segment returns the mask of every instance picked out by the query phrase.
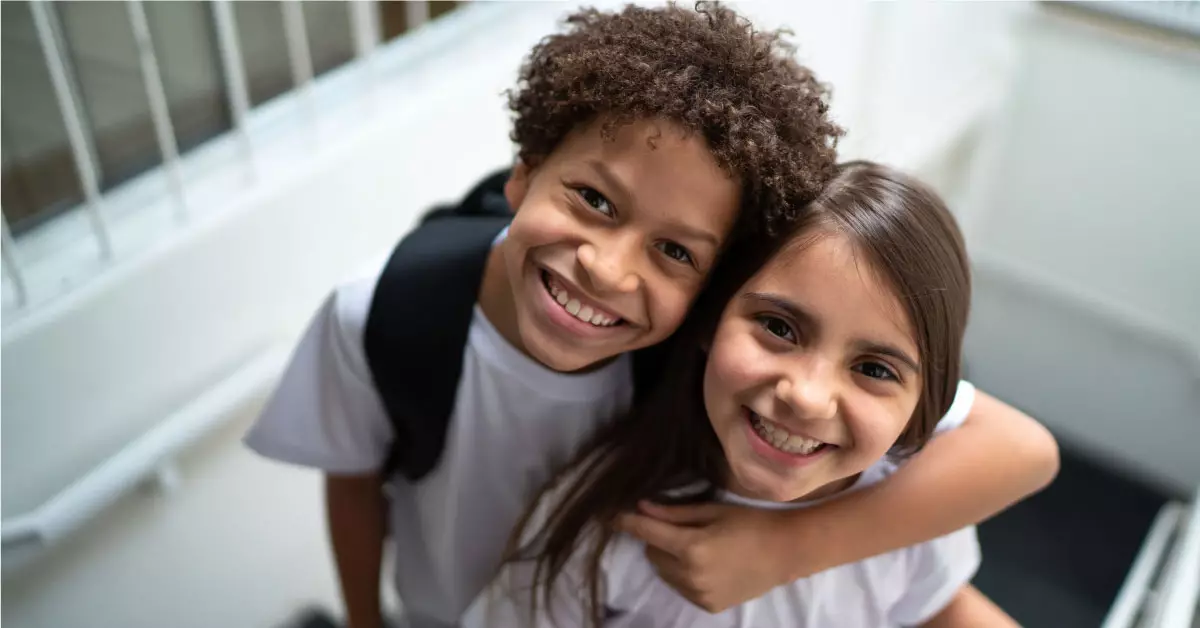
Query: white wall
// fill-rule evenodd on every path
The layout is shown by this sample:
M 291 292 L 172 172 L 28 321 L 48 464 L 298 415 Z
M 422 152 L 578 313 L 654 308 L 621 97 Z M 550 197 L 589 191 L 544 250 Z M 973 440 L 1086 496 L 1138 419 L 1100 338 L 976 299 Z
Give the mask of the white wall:
M 124 256 L 116 266 L 13 324 L 6 317 L 3 342 L 3 509 L 7 516 L 31 509 L 271 342 L 290 341 L 334 281 L 382 254 L 422 211 L 437 201 L 457 198 L 481 175 L 511 159 L 502 91 L 512 82 L 520 58 L 539 37 L 553 30 L 564 5 L 532 4 L 516 9 L 486 7 L 497 16 L 485 27 L 384 80 L 369 117 L 355 101 L 343 111 L 321 104 L 325 121 L 315 142 L 306 127 L 296 127 L 275 152 L 263 151 L 264 183 L 230 197 L 200 197 L 194 224 L 149 250 Z M 183 489 L 169 496 L 135 496 L 31 568 L 5 575 L 4 622 L 17 627 L 270 626 L 307 599 L 333 604 L 336 598 L 325 548 L 315 475 L 254 460 L 237 442 L 253 409 L 187 459 Z M 914 140 L 903 120 L 950 117 L 958 102 L 944 97 L 942 117 L 920 95 L 968 90 L 978 72 L 952 72 L 902 55 L 906 40 L 922 39 L 925 61 L 959 48 L 963 32 L 995 32 L 999 27 L 958 9 L 921 9 L 925 18 L 908 17 L 906 37 L 887 30 L 890 43 L 870 52 L 863 47 L 877 27 L 872 12 L 855 3 L 810 5 L 754 3 L 746 9 L 763 26 L 790 23 L 802 54 L 835 89 L 835 112 L 852 129 L 879 111 L 891 111 L 890 133 L 875 125 L 871 141 L 848 141 L 860 154 L 881 146 L 908 146 Z M 862 77 L 868 57 L 882 76 L 905 70 L 913 80 L 877 93 Z M 957 59 L 958 67 L 995 67 L 983 46 L 971 49 L 977 65 Z
M 1002 125 L 995 132 L 992 158 L 983 169 L 979 201 L 970 208 L 970 238 L 980 269 L 967 357 L 975 382 L 1036 414 L 1065 440 L 1174 491 L 1192 490 L 1200 480 L 1200 322 L 1200 250 L 1195 247 L 1200 218 L 1200 44 L 1141 29 L 1119 28 L 1069 12 L 1033 13 L 1020 34 L 1025 54 Z M 1048 293 L 1035 291 L 1005 270 L 1013 267 L 1061 285 Z M 1075 292 L 1101 303 L 1091 304 L 1066 296 Z M 1143 330 L 1165 330 L 1158 337 Z

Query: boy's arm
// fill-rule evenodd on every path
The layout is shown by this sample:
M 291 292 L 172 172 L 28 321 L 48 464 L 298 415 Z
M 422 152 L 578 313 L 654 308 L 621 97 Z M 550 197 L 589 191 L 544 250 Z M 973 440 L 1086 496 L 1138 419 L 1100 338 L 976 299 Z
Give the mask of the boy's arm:
M 332 545 L 346 610 L 348 628 L 383 628 L 380 594 L 380 579 L 386 520 L 386 500 L 382 490 L 382 483 L 379 475 L 343 476 L 328 474 L 325 479 L 326 511 Z
M 962 588 L 945 609 L 923 624 L 923 628 L 1020 628 L 1018 623 L 973 586 L 967 585 Z
M 721 504 L 670 507 L 644 504 L 641 513 L 623 516 L 619 527 L 648 543 L 647 554 L 665 580 L 695 604 L 714 613 L 759 596 L 773 588 L 820 571 L 944 536 L 951 532 L 984 520 L 1047 485 L 1058 472 L 1058 450 L 1053 436 L 1033 419 L 986 394 L 979 393 L 964 424 L 935 438 L 888 479 L 876 485 L 806 509 L 786 511 L 766 511 Z

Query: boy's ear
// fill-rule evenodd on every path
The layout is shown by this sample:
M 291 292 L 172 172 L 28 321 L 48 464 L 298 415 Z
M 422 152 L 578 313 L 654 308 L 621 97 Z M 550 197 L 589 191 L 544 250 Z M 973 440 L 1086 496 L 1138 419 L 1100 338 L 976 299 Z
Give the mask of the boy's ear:
M 531 169 L 523 160 L 517 160 L 511 171 L 510 175 L 504 186 L 504 191 L 505 197 L 510 207 L 514 213 L 518 210 L 524 200 L 529 188 Z

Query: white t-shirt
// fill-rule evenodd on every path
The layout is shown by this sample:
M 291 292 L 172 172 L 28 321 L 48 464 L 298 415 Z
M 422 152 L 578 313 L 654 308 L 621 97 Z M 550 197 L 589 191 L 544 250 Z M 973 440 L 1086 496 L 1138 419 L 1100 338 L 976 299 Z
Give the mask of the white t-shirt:
M 839 567 L 776 588 L 765 595 L 718 614 L 710 614 L 691 604 L 658 578 L 644 554 L 645 544 L 627 535 L 617 535 L 606 549 L 601 562 L 605 628 L 735 628 L 855 628 L 920 625 L 939 613 L 974 575 L 981 559 L 974 526 L 937 539 Z M 481 594 L 464 617 L 463 628 L 520 628 L 589 626 L 583 577 L 586 552 L 579 551 L 571 557 L 555 583 L 551 606 L 552 617 L 543 609 L 532 618 L 530 610 L 533 563 L 525 562 L 507 564 L 489 588 Z M 939 426 L 939 431 L 960 424 L 967 416 L 976 391 L 965 381 L 959 386 L 953 407 Z M 867 469 L 849 490 L 857 490 L 885 479 L 896 470 L 896 465 L 884 459 Z M 718 496 L 723 501 L 768 509 L 800 508 L 816 503 L 782 503 L 753 500 L 722 492 Z
M 592 373 L 569 375 L 552 371 L 513 348 L 476 307 L 463 357 L 463 368 L 443 455 L 434 471 L 415 484 L 397 476 L 389 481 L 390 537 L 396 548 L 395 584 L 410 626 L 452 626 L 493 575 L 515 522 L 534 495 L 596 428 L 628 407 L 632 393 L 631 359 L 627 355 Z M 393 432 L 367 366 L 362 337 L 379 271 L 338 288 L 324 304 L 301 341 L 272 399 L 245 439 L 250 448 L 270 458 L 341 474 L 376 472 L 387 458 Z

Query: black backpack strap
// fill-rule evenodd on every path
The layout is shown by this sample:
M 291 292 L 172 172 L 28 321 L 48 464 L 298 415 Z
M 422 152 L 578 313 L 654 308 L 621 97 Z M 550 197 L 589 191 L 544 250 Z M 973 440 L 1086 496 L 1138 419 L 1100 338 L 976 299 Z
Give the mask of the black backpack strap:
M 364 332 L 364 351 L 374 382 L 394 429 L 394 442 L 383 472 L 399 472 L 412 481 L 419 480 L 436 467 L 443 449 L 461 375 L 463 354 L 486 263 L 496 238 L 512 218 L 501 192 L 507 175 L 488 177 L 459 207 L 436 209 L 396 246 L 376 286 Z
M 475 186 L 468 194 L 460 204 L 436 207 L 422 216 L 421 223 L 440 218 L 451 216 L 511 216 L 512 212 L 504 196 L 504 186 L 511 173 L 511 169 L 504 169 L 491 174 Z

